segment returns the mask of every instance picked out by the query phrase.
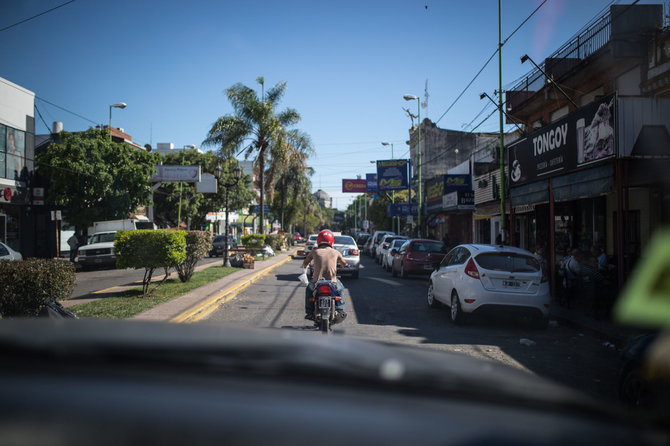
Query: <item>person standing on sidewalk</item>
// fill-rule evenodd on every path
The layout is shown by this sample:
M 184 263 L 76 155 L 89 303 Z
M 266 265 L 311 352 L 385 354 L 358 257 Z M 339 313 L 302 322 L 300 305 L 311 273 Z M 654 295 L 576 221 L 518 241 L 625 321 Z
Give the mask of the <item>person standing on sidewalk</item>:
M 75 232 L 67 241 L 68 245 L 70 248 L 70 262 L 74 263 L 77 254 L 77 250 L 80 245 L 80 242 L 79 237 L 77 232 Z

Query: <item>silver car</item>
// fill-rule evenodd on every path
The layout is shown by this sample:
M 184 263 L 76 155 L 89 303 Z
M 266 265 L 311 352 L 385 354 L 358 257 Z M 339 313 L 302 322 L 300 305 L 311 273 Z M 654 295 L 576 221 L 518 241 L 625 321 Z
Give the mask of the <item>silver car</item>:
M 337 250 L 341 253 L 348 265 L 346 268 L 338 264 L 337 267 L 337 275 L 349 274 L 356 279 L 359 277 L 360 261 L 360 252 L 354 239 L 350 236 L 334 235 L 334 241 L 333 248 Z M 312 266 L 310 263 L 308 275 L 311 278 L 313 271 Z
M 444 257 L 438 269 L 431 274 L 427 298 L 430 307 L 439 307 L 442 303 L 450 307 L 450 319 L 456 324 L 461 323 L 468 315 L 485 310 L 490 310 L 498 312 L 512 310 L 530 315 L 541 329 L 547 326 L 550 300 L 550 290 L 546 271 L 543 271 L 540 260 L 533 254 L 523 249 L 513 247 L 476 244 L 464 244 L 454 248 Z
M 0 260 L 22 260 L 22 254 L 14 250 L 4 243 L 0 243 Z

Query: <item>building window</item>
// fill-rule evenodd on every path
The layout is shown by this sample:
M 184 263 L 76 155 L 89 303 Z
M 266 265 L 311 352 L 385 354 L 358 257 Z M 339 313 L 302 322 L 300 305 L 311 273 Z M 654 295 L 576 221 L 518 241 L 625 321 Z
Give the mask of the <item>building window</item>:
M 13 128 L 0 125 L 0 177 L 18 181 L 22 180 L 21 179 L 25 163 L 25 132 Z

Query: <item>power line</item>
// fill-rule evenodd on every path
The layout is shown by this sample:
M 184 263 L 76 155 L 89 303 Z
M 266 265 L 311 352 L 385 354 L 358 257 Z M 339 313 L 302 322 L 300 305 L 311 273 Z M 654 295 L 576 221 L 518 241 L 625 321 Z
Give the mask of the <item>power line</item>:
M 7 30 L 11 28 L 19 25 L 26 22 L 38 17 L 46 14 L 62 7 L 74 2 L 76 0 L 71 0 L 67 2 L 60 5 L 28 18 L 21 21 L 8 26 L 4 28 L 0 29 L 0 32 Z
M 464 89 L 435 123 L 436 124 L 448 113 L 479 76 L 488 65 L 502 47 L 527 21 L 545 4 L 547 0 L 543 0 L 543 2 L 519 25 L 492 54 L 481 69 L 477 73 Z

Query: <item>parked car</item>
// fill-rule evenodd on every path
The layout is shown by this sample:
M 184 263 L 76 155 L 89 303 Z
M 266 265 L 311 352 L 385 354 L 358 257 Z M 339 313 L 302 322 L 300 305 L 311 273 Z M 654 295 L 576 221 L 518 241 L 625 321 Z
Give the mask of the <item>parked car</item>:
M 389 248 L 385 250 L 383 257 L 382 265 L 383 269 L 388 270 L 386 271 L 391 271 L 391 266 L 393 259 L 395 249 L 395 253 L 400 250 L 401 246 L 407 242 L 407 237 L 398 238 L 391 241 Z
M 395 233 L 391 231 L 375 231 L 372 237 L 372 243 L 370 246 L 370 254 L 377 262 L 378 258 L 378 253 L 377 249 L 381 242 L 384 236 L 389 235 L 395 235 Z
M 215 257 L 222 256 L 226 246 L 226 235 L 218 235 L 213 238 L 212 242 L 212 246 L 209 252 L 209 257 Z M 230 241 L 228 244 L 228 249 L 237 249 L 237 243 L 234 237 L 230 235 Z
M 428 275 L 432 273 L 444 258 L 443 246 L 442 242 L 430 239 L 412 239 L 405 242 L 393 256 L 391 267 L 392 276 L 408 277 L 410 275 Z
M 388 269 L 386 267 L 385 258 L 390 251 L 391 245 L 395 240 L 404 240 L 405 242 L 409 238 L 405 236 L 393 235 L 386 235 L 382 240 L 378 248 L 379 254 L 379 259 L 378 263 L 381 264 L 384 269 Z
M 357 245 L 362 249 L 362 248 L 367 242 L 370 238 L 372 236 L 368 233 L 362 233 L 357 236 L 356 241 Z
M 337 275 L 345 274 L 349 274 L 355 279 L 359 278 L 360 259 L 360 252 L 355 241 L 352 236 L 335 235 L 334 240 L 333 248 L 338 250 L 341 253 L 348 265 L 347 267 L 342 267 L 341 265 L 337 264 Z M 311 263 L 309 267 L 308 276 L 311 278 L 313 271 Z
M 22 254 L 14 250 L 4 243 L 0 243 L 0 260 L 22 260 Z
M 434 307 L 444 304 L 450 307 L 450 319 L 456 324 L 462 323 L 468 315 L 487 310 L 498 312 L 505 311 L 512 311 L 531 316 L 539 328 L 547 327 L 550 301 L 550 290 L 546 272 L 542 269 L 540 261 L 532 252 L 519 248 L 499 245 L 465 244 L 456 246 L 445 256 L 438 269 L 431 274 L 427 297 L 429 306 Z
M 363 252 L 365 255 L 372 256 L 372 252 L 373 238 L 374 237 L 370 236 L 362 247 Z
M 295 233 L 294 234 L 294 242 L 297 243 L 302 243 L 306 240 L 301 236 L 301 234 L 297 232 Z
M 114 242 L 117 231 L 107 231 L 93 234 L 89 239 L 87 245 L 81 246 L 78 249 L 77 263 L 84 269 L 103 266 L 112 267 L 116 267 L 116 256 L 114 250 Z

